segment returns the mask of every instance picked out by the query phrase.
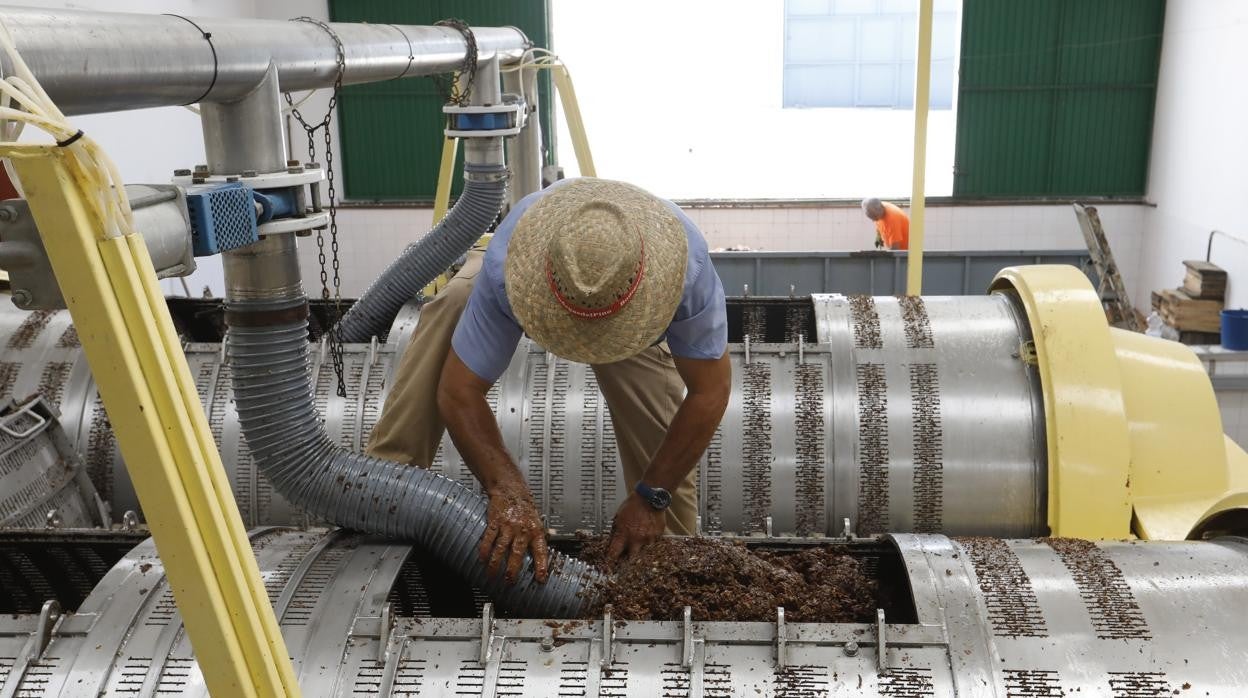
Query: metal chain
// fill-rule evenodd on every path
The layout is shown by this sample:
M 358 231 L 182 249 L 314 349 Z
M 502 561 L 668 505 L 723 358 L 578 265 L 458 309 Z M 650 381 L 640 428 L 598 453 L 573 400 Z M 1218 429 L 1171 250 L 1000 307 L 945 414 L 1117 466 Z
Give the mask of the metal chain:
M 337 106 L 345 65 L 345 49 L 340 39 L 328 24 L 318 19 L 304 16 L 291 20 L 306 22 L 319 26 L 333 39 L 336 51 L 336 75 L 326 113 L 318 123 L 310 124 L 295 106 L 289 93 L 284 95 L 293 115 L 306 132 L 309 162 L 316 162 L 316 150 L 315 133 L 320 129 L 323 133 L 327 185 L 332 277 L 333 303 L 328 323 L 328 341 L 337 383 L 337 393 L 339 397 L 346 397 L 343 345 L 337 323 L 342 316 L 340 284 L 340 261 L 338 231 L 336 219 L 336 195 L 331 122 Z M 316 233 L 322 300 L 331 299 L 329 276 L 327 271 L 323 228 L 318 228 Z
M 433 79 L 445 101 L 461 106 L 466 104 L 471 93 L 477 70 L 478 56 L 478 49 L 474 34 L 468 24 L 462 20 L 453 18 L 436 22 L 434 26 L 443 26 L 455 29 L 463 36 L 466 46 L 464 62 L 459 71 L 447 75 L 433 75 Z M 458 79 L 459 75 L 467 75 L 462 90 L 458 87 Z

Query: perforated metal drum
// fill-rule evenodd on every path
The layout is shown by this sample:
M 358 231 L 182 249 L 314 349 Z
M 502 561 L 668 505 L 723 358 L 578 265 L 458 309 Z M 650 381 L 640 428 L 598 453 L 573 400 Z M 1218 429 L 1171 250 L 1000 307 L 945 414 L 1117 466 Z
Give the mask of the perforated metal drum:
M 761 532 L 839 535 L 847 518 L 856 532 L 917 531 L 1025 536 L 1044 532 L 1045 454 L 1037 375 L 1020 354 L 1027 330 L 1004 296 L 912 299 L 818 296 L 812 298 L 732 300 L 730 312 L 733 393 L 725 416 L 699 466 L 701 522 L 705 532 Z M 551 529 L 605 531 L 625 493 L 610 414 L 589 367 L 567 362 L 524 340 L 503 377 L 488 394 L 506 444 L 522 469 Z M 84 455 L 91 476 L 116 513 L 139 507 L 66 313 L 25 313 L 1 311 L 0 395 L 37 390 L 60 402 L 68 433 Z M 339 398 L 325 349 L 313 352 L 316 399 L 330 434 L 344 447 L 362 450 L 379 415 L 396 364 L 420 316 L 410 305 L 397 321 L 388 341 L 345 347 L 347 398 Z M 308 523 L 276 494 L 253 467 L 234 412 L 229 369 L 219 342 L 186 343 L 188 361 L 243 514 L 248 525 Z M 433 467 L 472 487 L 476 483 L 447 436 Z

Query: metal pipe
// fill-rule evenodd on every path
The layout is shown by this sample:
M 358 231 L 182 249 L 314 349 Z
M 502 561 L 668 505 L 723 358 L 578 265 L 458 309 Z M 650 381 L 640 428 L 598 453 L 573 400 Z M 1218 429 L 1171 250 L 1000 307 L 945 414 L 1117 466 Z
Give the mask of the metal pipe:
M 2 7 L 0 21 L 9 29 L 21 54 L 48 93 L 64 113 L 71 115 L 206 102 L 230 102 L 245 98 L 263 78 L 270 63 L 276 65 L 283 90 L 292 91 L 331 87 L 338 71 L 335 40 L 323 28 L 311 22 L 221 18 L 185 18 L 177 16 Z M 461 67 L 466 51 L 465 39 L 451 27 L 350 23 L 328 23 L 344 50 L 343 85 L 449 72 Z M 510 27 L 492 28 L 473 28 L 481 60 L 497 56 L 503 63 L 514 63 L 531 43 L 520 30 Z M 7 76 L 14 72 L 6 57 L 0 67 Z
M 1207 241 L 1206 258 L 1205 262 L 1211 262 L 1211 253 L 1214 237 L 1220 235 L 1225 237 L 1230 240 L 1237 242 L 1241 244 L 1248 245 L 1248 241 L 1235 235 L 1216 229 L 1210 231 Z
M 542 150 L 542 135 L 537 88 L 537 70 L 506 72 L 503 76 L 504 91 L 524 95 L 526 101 L 527 121 L 521 132 L 510 144 L 508 161 L 511 178 L 510 202 L 513 206 L 529 194 L 541 190 Z
M 922 294 L 922 277 L 925 225 L 925 175 L 931 68 L 931 39 L 933 19 L 933 0 L 920 0 L 917 33 L 914 106 L 914 143 L 909 248 L 907 263 L 907 295 L 918 296 Z
M 227 300 L 246 300 L 255 298 L 274 299 L 290 299 L 302 297 L 304 293 L 297 254 L 295 236 L 288 234 L 269 235 L 255 244 L 223 253 L 223 261 Z
M 281 97 L 277 67 L 274 63 L 270 63 L 263 78 L 253 90 L 241 99 L 226 103 L 205 101 L 200 110 L 209 170 L 216 175 L 236 175 L 251 171 L 258 173 L 280 172 L 286 169 L 287 156 L 284 121 L 281 115 Z
M 500 81 L 500 65 L 498 59 L 490 59 L 479 63 L 469 97 L 469 104 L 473 106 L 494 106 L 502 103 L 502 93 Z M 464 164 L 469 165 L 481 165 L 495 167 L 505 166 L 503 138 L 464 138 Z
M 216 174 L 240 174 L 251 171 L 268 172 L 284 170 L 286 162 L 286 144 L 280 99 L 281 87 L 276 65 L 270 62 L 262 80 L 242 99 L 227 103 L 206 103 L 200 108 L 206 155 L 210 170 Z M 304 297 L 294 235 L 271 235 L 253 245 L 223 253 L 223 262 L 227 299 L 232 301 L 259 298 L 295 299 Z

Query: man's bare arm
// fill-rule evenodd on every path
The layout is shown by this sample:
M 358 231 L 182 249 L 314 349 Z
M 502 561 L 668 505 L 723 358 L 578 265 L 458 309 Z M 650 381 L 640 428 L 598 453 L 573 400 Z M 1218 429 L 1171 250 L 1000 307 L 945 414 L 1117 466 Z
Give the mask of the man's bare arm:
M 687 394 L 668 428 L 668 432 L 643 476 L 643 480 L 647 485 L 671 490 L 678 486 L 692 470 L 712 439 L 726 409 L 731 391 L 731 365 L 726 351 L 719 359 L 701 360 L 675 357 L 676 367 L 686 385 Z M 625 552 L 634 555 L 645 545 L 661 536 L 665 527 L 665 513 L 655 510 L 633 491 L 617 512 L 609 552 L 613 560 Z M 627 483 L 630 488 L 636 483 Z
M 535 575 L 538 581 L 545 582 L 548 574 L 548 551 L 539 513 L 520 471 L 505 448 L 495 415 L 491 412 L 486 397 L 491 385 L 471 371 L 452 348 L 443 369 L 437 392 L 438 409 L 458 450 L 489 496 L 487 527 L 479 548 L 481 559 L 487 561 L 490 575 L 496 574 L 505 561 L 507 582 L 515 583 L 526 551 L 532 551 Z

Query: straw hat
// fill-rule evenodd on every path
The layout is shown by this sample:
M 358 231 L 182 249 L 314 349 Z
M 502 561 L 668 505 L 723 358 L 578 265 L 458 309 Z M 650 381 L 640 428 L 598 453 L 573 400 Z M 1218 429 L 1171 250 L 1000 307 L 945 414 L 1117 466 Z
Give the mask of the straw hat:
M 521 217 L 512 233 L 504 268 L 506 292 L 516 318 L 529 336 L 553 353 L 572 361 L 595 364 L 610 363 L 630 357 L 652 345 L 670 325 L 683 293 L 688 247 L 684 224 L 664 201 L 633 185 L 609 180 L 585 178 L 558 185 L 532 205 Z

